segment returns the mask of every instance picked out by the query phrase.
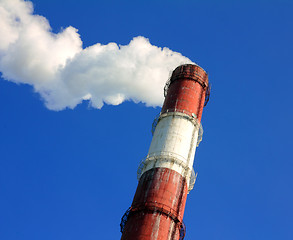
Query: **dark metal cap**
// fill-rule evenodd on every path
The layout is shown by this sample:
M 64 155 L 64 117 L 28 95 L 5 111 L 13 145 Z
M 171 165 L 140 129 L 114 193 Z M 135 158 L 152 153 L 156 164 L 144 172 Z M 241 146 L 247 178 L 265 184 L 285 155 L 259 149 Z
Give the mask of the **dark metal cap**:
M 205 89 L 208 87 L 208 75 L 202 68 L 197 65 L 193 64 L 186 64 L 179 66 L 174 70 L 170 79 L 170 84 L 175 81 L 179 79 L 188 79 L 193 80 L 197 82 Z

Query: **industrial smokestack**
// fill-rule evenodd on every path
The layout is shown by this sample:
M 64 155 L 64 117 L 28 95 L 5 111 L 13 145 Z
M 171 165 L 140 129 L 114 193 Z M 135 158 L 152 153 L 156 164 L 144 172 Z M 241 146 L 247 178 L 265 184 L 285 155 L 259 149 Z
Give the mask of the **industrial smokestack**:
M 165 100 L 159 117 L 155 120 L 153 138 L 149 150 L 148 155 L 139 167 L 138 172 L 139 183 L 131 206 L 122 218 L 121 224 L 122 240 L 174 240 L 183 239 L 185 235 L 185 227 L 183 221 L 183 217 L 187 194 L 193 187 L 195 180 L 195 175 L 193 169 L 193 164 L 196 147 L 201 140 L 202 130 L 200 122 L 204 105 L 207 103 L 209 96 L 209 86 L 207 73 L 197 65 L 189 64 L 178 66 L 174 71 L 170 79 L 165 86 Z

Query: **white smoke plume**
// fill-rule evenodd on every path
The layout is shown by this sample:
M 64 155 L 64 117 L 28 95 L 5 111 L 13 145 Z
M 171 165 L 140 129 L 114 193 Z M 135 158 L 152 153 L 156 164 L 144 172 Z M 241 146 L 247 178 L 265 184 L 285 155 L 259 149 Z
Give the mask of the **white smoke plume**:
M 0 0 L 0 69 L 3 78 L 12 82 L 32 85 L 35 91 L 39 93 L 47 108 L 54 110 L 61 110 L 67 108 L 73 108 L 84 100 L 89 100 L 92 107 L 101 108 L 104 103 L 117 105 L 126 100 L 131 100 L 135 102 L 142 102 L 149 106 L 161 106 L 163 99 L 162 89 L 171 71 L 180 64 L 191 63 L 189 59 L 167 48 L 160 48 L 151 44 L 146 38 L 140 36 L 132 39 L 128 45 L 118 45 L 114 43 L 103 45 L 98 43 L 92 46 L 83 49 L 80 36 L 74 27 L 68 27 L 57 34 L 53 33 L 47 19 L 34 13 L 32 2 L 21 0 Z

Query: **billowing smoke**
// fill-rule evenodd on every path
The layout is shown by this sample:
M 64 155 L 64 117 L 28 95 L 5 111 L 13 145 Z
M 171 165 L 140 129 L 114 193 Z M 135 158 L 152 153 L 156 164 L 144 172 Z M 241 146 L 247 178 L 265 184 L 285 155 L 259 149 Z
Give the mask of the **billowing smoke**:
M 151 44 L 146 38 L 140 36 L 132 39 L 128 45 L 118 45 L 114 43 L 103 45 L 98 43 L 83 50 L 81 38 L 76 29 L 70 26 L 57 34 L 53 33 L 47 19 L 34 13 L 32 2 L 20 0 L 0 0 L 0 70 L 4 79 L 18 83 L 32 85 L 35 91 L 39 93 L 48 108 L 54 110 L 61 110 L 65 108 L 73 108 L 84 100 L 88 100 L 93 107 L 101 108 L 104 103 L 117 105 L 126 100 L 131 100 L 135 102 L 142 102 L 149 106 L 158 106 L 162 104 L 163 98 L 162 89 L 172 70 L 179 65 L 185 63 L 192 63 L 189 59 L 167 48 L 160 48 Z

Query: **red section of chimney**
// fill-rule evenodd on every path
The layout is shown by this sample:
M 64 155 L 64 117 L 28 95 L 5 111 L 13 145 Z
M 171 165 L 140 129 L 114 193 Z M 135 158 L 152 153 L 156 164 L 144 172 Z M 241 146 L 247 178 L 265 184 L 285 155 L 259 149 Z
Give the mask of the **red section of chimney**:
M 206 97 L 206 93 L 208 89 L 208 77 L 206 72 L 200 67 L 195 65 L 187 64 L 178 67 L 174 70 L 170 79 L 166 86 L 165 91 L 167 91 L 167 94 L 161 113 L 170 112 L 182 112 L 188 115 L 192 116 L 192 113 L 196 115 L 199 121 L 201 120 L 202 112 L 205 102 Z
M 186 179 L 176 172 L 167 168 L 153 168 L 142 175 L 139 182 L 129 215 L 128 220 L 123 231 L 122 240 L 149 240 L 154 239 L 158 240 L 179 239 L 180 230 L 183 226 L 181 224 L 183 217 L 187 193 L 188 192 Z

